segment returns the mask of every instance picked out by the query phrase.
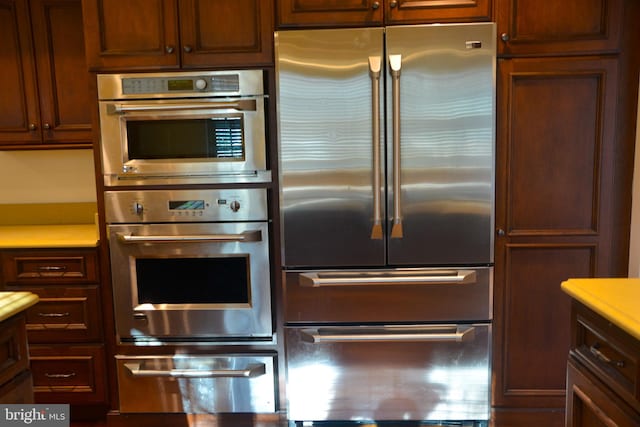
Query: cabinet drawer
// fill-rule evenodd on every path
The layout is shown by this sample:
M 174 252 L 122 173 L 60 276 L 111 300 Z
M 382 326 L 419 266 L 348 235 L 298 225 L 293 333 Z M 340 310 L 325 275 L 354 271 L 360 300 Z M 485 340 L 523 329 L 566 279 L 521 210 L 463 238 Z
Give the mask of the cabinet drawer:
M 640 344 L 620 329 L 594 313 L 585 307 L 579 306 L 576 311 L 574 323 L 576 329 L 574 337 L 573 351 L 577 359 L 583 363 L 610 387 L 627 400 L 637 400 L 640 396 Z
M 49 283 L 54 284 L 96 283 L 98 279 L 97 266 L 97 255 L 95 250 L 88 250 L 84 251 L 75 249 L 71 251 L 58 250 L 26 251 L 6 251 L 2 252 L 3 284 L 8 285 L 16 285 L 41 284 Z
M 98 289 L 95 285 L 91 287 L 57 288 L 28 288 L 31 292 L 36 293 L 40 298 L 38 303 L 27 310 L 27 332 L 30 343 L 63 342 L 84 342 L 99 341 L 101 337 L 99 304 L 98 299 Z
M 31 345 L 30 350 L 30 358 L 34 389 L 36 403 L 99 403 L 104 402 L 106 395 L 106 372 L 104 350 L 102 346 L 49 346 Z
M 4 384 L 23 371 L 28 369 L 28 363 L 27 341 L 25 333 L 25 316 L 20 314 L 2 322 L 0 325 L 0 385 Z

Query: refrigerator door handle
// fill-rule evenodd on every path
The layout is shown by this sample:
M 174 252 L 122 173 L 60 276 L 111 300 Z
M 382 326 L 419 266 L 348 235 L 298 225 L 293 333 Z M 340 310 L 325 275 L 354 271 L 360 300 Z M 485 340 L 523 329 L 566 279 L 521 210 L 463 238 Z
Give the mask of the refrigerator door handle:
M 475 337 L 475 327 L 468 325 L 456 325 L 449 327 L 442 327 L 434 326 L 433 328 L 425 327 L 381 327 L 363 328 L 360 330 L 353 328 L 329 327 L 314 329 L 305 329 L 301 330 L 301 337 L 304 342 L 315 344 L 349 342 L 355 343 L 362 342 L 455 342 L 459 343 L 472 341 Z
M 380 122 L 380 85 L 381 57 L 377 56 L 372 56 L 368 58 L 369 60 L 369 74 L 371 79 L 372 89 L 372 167 L 373 213 L 373 224 L 370 238 L 374 240 L 380 240 L 383 238 L 382 227 L 382 216 L 381 195 L 380 191 L 381 185 Z
M 400 140 L 400 75 L 402 63 L 402 55 L 389 55 L 389 60 L 390 72 L 392 80 L 392 121 L 393 127 L 392 131 L 393 165 L 393 223 L 390 238 L 402 238 L 403 234 L 401 205 L 401 183 L 400 179 L 401 175 Z
M 351 285 L 390 285 L 394 286 L 405 285 L 444 285 L 471 284 L 476 282 L 476 270 L 433 270 L 425 272 L 396 272 L 398 271 L 376 273 L 354 272 L 311 272 L 299 274 L 299 280 L 300 286 L 305 287 L 348 286 Z

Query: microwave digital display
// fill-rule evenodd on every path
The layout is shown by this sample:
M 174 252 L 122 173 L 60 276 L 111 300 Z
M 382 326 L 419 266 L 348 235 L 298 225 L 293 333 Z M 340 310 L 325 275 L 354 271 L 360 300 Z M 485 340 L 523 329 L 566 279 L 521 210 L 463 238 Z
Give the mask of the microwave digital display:
M 176 91 L 193 90 L 193 79 L 167 79 L 168 91 Z

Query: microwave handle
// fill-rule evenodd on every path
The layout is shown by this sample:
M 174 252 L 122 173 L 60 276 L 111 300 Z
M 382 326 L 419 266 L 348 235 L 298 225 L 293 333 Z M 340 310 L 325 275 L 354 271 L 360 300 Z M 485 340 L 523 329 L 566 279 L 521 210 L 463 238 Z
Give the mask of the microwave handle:
M 233 109 L 239 111 L 256 111 L 256 99 L 244 99 L 235 101 L 221 102 L 205 102 L 173 103 L 142 103 L 132 104 L 112 103 L 107 105 L 107 112 L 110 114 L 122 114 L 130 112 L 163 111 L 173 111 L 219 109 Z
M 141 363 L 124 363 L 125 368 L 135 377 L 162 377 L 185 378 L 252 378 L 266 374 L 265 364 L 255 364 L 247 366 L 247 369 L 233 370 L 223 370 L 225 369 L 213 370 L 185 369 L 153 370 L 149 370 L 141 369 Z
M 180 236 L 168 235 L 138 236 L 130 234 L 120 233 L 116 233 L 118 240 L 123 243 L 184 243 L 193 242 L 197 243 L 206 242 L 254 242 L 262 240 L 261 230 L 253 230 L 235 234 L 218 234 L 196 235 L 178 235 Z

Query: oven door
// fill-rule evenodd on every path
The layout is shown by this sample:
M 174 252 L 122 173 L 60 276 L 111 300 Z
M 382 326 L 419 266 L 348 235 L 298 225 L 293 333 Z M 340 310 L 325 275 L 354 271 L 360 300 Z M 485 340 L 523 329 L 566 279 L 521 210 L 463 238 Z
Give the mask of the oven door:
M 120 101 L 101 101 L 99 105 L 101 126 L 101 138 L 105 186 L 128 185 L 234 182 L 268 182 L 271 175 L 266 171 L 264 97 L 254 97 L 227 99 L 134 100 Z
M 217 341 L 272 340 L 272 329 L 267 223 L 200 223 L 186 224 L 109 225 L 109 232 L 116 324 L 119 337 L 121 341 L 203 341 L 213 339 Z

